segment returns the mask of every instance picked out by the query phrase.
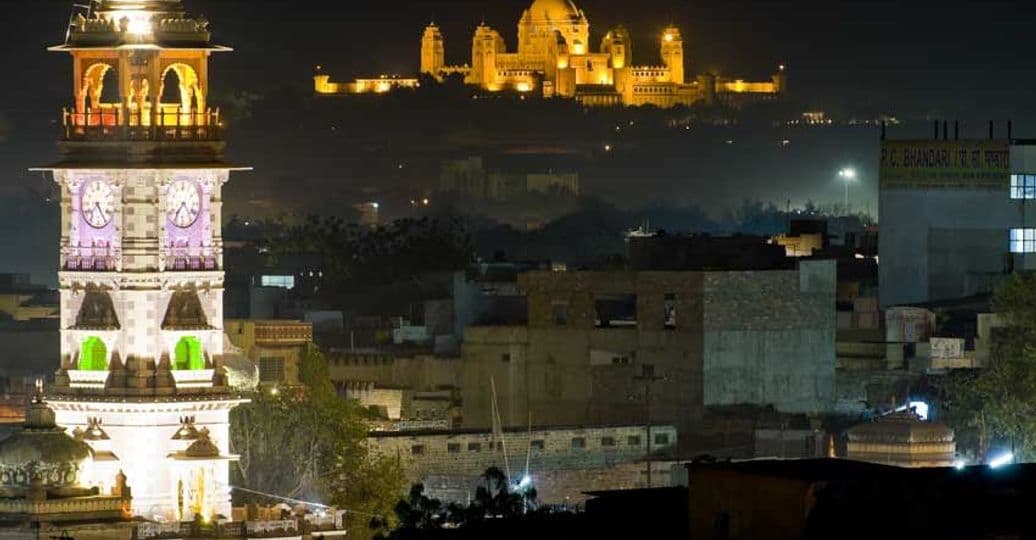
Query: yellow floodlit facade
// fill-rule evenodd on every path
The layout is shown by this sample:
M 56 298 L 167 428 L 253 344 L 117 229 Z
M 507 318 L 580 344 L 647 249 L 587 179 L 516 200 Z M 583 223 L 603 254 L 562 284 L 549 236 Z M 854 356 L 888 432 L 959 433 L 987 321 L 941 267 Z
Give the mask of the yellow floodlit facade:
M 470 62 L 462 66 L 446 64 L 444 34 L 434 23 L 425 28 L 421 42 L 420 71 L 441 81 L 452 74 L 462 74 L 466 83 L 491 92 L 509 90 L 525 93 L 534 91 L 547 98 L 557 97 L 575 99 L 586 105 L 610 106 L 614 105 L 667 107 L 717 102 L 738 103 L 778 98 L 787 91 L 786 73 L 782 65 L 768 81 L 746 81 L 703 73 L 688 81 L 683 36 L 679 29 L 672 26 L 663 29 L 658 37 L 660 65 L 635 65 L 633 61 L 633 45 L 630 32 L 621 25 L 607 31 L 595 51 L 592 45 L 588 17 L 570 0 L 535 0 L 519 19 L 517 49 L 512 51 L 499 31 L 483 23 L 474 30 Z M 361 93 L 371 91 L 361 80 L 346 84 L 332 84 L 326 75 L 317 75 L 315 91 L 319 94 Z M 410 85 L 396 84 L 391 89 Z

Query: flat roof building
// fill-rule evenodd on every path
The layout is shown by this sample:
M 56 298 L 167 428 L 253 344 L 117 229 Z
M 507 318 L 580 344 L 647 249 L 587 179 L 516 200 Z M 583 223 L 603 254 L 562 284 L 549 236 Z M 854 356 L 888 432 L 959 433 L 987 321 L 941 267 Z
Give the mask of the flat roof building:
M 879 197 L 880 201 L 879 220 L 881 225 L 879 249 L 880 303 L 882 307 L 938 301 L 988 294 L 1003 277 L 1016 270 L 1036 268 L 1036 207 L 1036 141 L 1004 138 L 946 140 L 945 131 L 943 139 L 909 140 L 886 140 L 882 142 Z

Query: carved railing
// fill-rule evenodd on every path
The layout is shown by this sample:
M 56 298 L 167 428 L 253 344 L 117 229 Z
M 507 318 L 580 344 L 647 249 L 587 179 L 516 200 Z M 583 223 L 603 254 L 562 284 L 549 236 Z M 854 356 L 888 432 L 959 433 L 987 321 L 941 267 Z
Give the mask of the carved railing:
M 63 109 L 64 141 L 221 141 L 223 128 L 220 109 L 200 111 L 183 110 L 179 107 L 162 107 L 154 111 L 140 111 L 117 105 L 79 111 L 75 109 Z
M 116 270 L 120 253 L 117 249 L 105 246 L 88 247 L 76 247 L 64 249 L 62 253 L 64 270 L 71 271 L 83 271 L 108 272 Z

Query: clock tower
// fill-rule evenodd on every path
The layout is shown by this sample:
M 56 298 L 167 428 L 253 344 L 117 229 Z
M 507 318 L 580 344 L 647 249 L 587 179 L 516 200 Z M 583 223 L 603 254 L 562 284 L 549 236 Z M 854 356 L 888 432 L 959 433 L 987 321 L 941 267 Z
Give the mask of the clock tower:
M 221 231 L 222 189 L 233 171 L 244 170 L 224 162 L 223 122 L 219 110 L 209 104 L 209 58 L 230 49 L 212 44 L 207 19 L 188 14 L 180 0 L 92 0 L 73 14 L 65 44 L 49 49 L 71 55 L 73 68 L 73 102 L 63 111 L 59 161 L 40 170 L 50 171 L 61 189 L 60 289 L 61 301 L 61 359 L 49 401 L 61 426 L 86 432 L 103 426 L 107 460 L 97 461 L 98 478 L 111 478 L 122 469 L 133 493 L 133 513 L 149 519 L 184 520 L 230 517 L 229 452 L 229 411 L 241 402 L 228 386 L 223 363 L 223 243 Z

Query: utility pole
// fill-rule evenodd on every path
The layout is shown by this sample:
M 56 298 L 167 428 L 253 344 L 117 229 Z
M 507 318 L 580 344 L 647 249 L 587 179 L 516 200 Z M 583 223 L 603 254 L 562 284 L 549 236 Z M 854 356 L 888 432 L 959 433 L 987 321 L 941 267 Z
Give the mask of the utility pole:
M 654 383 L 660 381 L 666 380 L 665 377 L 655 376 L 654 365 L 642 365 L 642 372 L 640 376 L 634 377 L 634 380 L 645 382 L 646 420 L 646 424 L 645 429 L 647 437 L 647 487 L 652 488 L 652 446 L 653 442 L 651 429 L 652 425 L 652 397 L 651 390 Z

